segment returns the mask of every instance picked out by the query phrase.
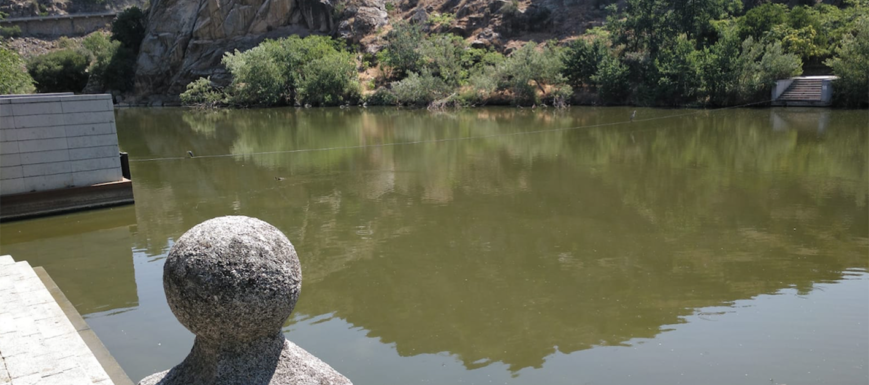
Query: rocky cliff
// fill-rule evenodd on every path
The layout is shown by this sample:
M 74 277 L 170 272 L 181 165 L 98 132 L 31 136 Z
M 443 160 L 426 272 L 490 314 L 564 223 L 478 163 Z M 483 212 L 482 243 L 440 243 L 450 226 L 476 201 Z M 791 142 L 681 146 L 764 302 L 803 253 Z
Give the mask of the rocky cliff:
M 363 36 L 388 23 L 384 0 L 360 0 L 342 4 L 341 12 L 337 12 L 333 3 L 327 0 L 159 0 L 151 7 L 147 32 L 137 60 L 136 82 L 136 93 L 140 96 L 151 96 L 155 95 L 176 96 L 182 92 L 188 83 L 196 78 L 210 76 L 218 83 L 228 83 L 227 73 L 220 62 L 225 52 L 250 49 L 267 38 L 276 38 L 297 34 L 303 36 L 311 34 L 339 35 L 352 39 Z
M 447 32 L 462 36 L 474 47 L 487 47 L 506 52 L 529 40 L 569 39 L 591 26 L 600 25 L 602 16 L 598 0 L 156 0 L 151 9 L 148 31 L 138 58 L 136 78 L 136 92 L 139 97 L 158 97 L 174 98 L 185 90 L 186 84 L 200 77 L 210 76 L 217 84 L 227 84 L 230 78 L 220 63 L 224 52 L 250 49 L 266 38 L 277 38 L 291 35 L 326 34 L 349 40 L 369 53 L 374 53 L 382 47 L 389 23 L 399 20 L 423 24 L 427 32 Z

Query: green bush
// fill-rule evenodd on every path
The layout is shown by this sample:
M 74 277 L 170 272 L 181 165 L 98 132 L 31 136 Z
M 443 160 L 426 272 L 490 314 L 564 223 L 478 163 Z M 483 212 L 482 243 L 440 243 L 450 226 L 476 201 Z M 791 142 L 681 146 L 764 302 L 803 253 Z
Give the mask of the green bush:
M 422 68 L 428 69 L 431 73 L 438 76 L 449 85 L 454 87 L 463 83 L 467 76 L 466 64 L 463 60 L 466 48 L 464 40 L 460 37 L 450 34 L 438 34 L 423 40 L 419 48 L 419 52 L 422 58 Z
M 223 103 L 224 99 L 224 95 L 212 85 L 210 78 L 200 78 L 186 85 L 186 91 L 180 95 L 181 100 L 184 105 L 201 107 L 206 108 L 213 108 Z
M 277 103 L 284 97 L 286 78 L 281 67 L 270 53 L 266 45 L 260 45 L 244 52 L 226 53 L 222 61 L 232 75 L 232 81 L 229 88 L 229 94 L 231 103 L 241 106 L 266 105 L 272 105 Z
M 834 74 L 840 78 L 833 85 L 835 105 L 846 107 L 861 107 L 869 104 L 869 17 L 863 17 L 857 23 L 857 31 L 855 35 L 846 35 L 842 41 L 840 46 L 835 52 L 835 57 L 827 60 L 826 64 L 832 68 Z
M 0 45 L 0 94 L 24 94 L 34 92 L 33 79 L 26 70 L 24 60 L 14 51 Z
M 89 57 L 81 51 L 66 49 L 52 52 L 32 58 L 27 65 L 28 71 L 35 82 L 36 88 L 40 93 L 57 92 L 81 92 L 86 85 L 88 80 L 87 69 L 89 65 Z
M 688 39 L 686 34 L 681 34 L 674 41 L 666 45 L 659 53 L 654 62 L 658 82 L 654 86 L 654 95 L 656 104 L 661 104 L 675 106 L 696 102 L 696 94 L 700 85 L 698 52 L 694 50 L 694 42 Z
M 597 38 L 589 42 L 583 38 L 579 38 L 571 43 L 564 51 L 563 58 L 564 65 L 563 74 L 574 87 L 580 87 L 584 85 L 592 85 L 591 78 L 597 73 L 598 67 L 603 58 L 608 55 L 608 50 L 606 43 L 603 39 Z
M 90 56 L 90 64 L 88 71 L 91 77 L 95 77 L 101 87 L 100 91 L 110 90 L 125 91 L 132 91 L 136 56 L 132 49 L 124 46 L 119 41 L 113 40 L 108 33 L 100 32 L 95 32 L 84 38 L 81 43 L 81 48 Z
M 436 100 L 442 99 L 450 93 L 451 89 L 442 79 L 433 75 L 429 71 L 425 70 L 420 74 L 412 72 L 405 79 L 391 84 L 393 94 L 395 95 L 397 103 L 402 104 L 421 106 L 425 106 Z
M 232 81 L 226 92 L 228 104 L 240 106 L 270 105 L 296 103 L 312 103 L 320 105 L 334 105 L 359 98 L 360 89 L 353 55 L 345 50 L 341 43 L 326 36 L 310 36 L 303 39 L 297 36 L 287 38 L 278 40 L 267 40 L 250 50 L 243 52 L 226 53 L 222 61 L 232 76 Z
M 390 69 L 392 77 L 400 79 L 412 72 L 419 72 L 423 63 L 423 56 L 418 50 L 424 39 L 423 33 L 419 26 L 406 23 L 397 23 L 393 28 L 386 36 L 387 47 L 378 53 L 378 61 L 384 66 Z
M 336 105 L 358 99 L 360 94 L 355 63 L 352 55 L 348 52 L 335 52 L 314 60 L 304 66 L 298 88 L 298 98 L 301 103 L 310 103 L 323 106 Z
M 120 13 L 112 23 L 111 27 L 112 39 L 121 42 L 122 46 L 131 50 L 134 55 L 138 54 L 142 42 L 145 36 L 147 17 L 143 11 L 139 8 L 134 6 L 127 9 Z
M 501 87 L 509 89 L 513 94 L 514 104 L 527 104 L 539 102 L 537 91 L 538 89 L 545 97 L 549 96 L 546 89 L 548 85 L 559 87 L 566 84 L 567 80 L 562 74 L 563 64 L 560 52 L 554 47 L 554 43 L 550 42 L 539 49 L 534 42 L 529 42 L 517 50 L 499 65 L 498 72 L 501 78 Z
M 9 27 L 0 27 L 0 37 L 12 38 L 21 36 L 22 31 L 20 27 L 18 26 L 13 26 Z
M 394 105 L 398 104 L 398 100 L 393 92 L 389 89 L 385 87 L 379 88 L 372 94 L 367 97 L 366 102 L 371 105 Z
M 603 103 L 611 104 L 625 104 L 631 92 L 631 85 L 629 81 L 629 69 L 616 57 L 608 55 L 600 62 L 597 73 L 592 77 L 592 81 L 598 85 L 599 97 Z

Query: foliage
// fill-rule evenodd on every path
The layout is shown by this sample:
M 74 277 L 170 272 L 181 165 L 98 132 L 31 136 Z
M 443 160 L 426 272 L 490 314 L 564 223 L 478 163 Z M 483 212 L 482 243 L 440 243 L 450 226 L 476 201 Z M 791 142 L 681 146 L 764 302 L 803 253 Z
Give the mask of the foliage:
M 499 9 L 499 13 L 506 15 L 514 15 L 520 12 L 519 7 L 519 0 L 509 0 L 504 3 L 504 5 Z
M 391 84 L 393 94 L 395 95 L 398 104 L 402 104 L 422 106 L 427 105 L 436 100 L 444 98 L 450 92 L 451 88 L 440 78 L 433 75 L 427 70 L 423 70 L 421 74 L 411 72 L 405 79 Z
M 136 56 L 131 48 L 123 46 L 121 42 L 115 40 L 106 33 L 96 32 L 89 35 L 82 40 L 81 47 L 90 57 L 90 65 L 88 69 L 89 74 L 98 78 L 103 90 L 110 90 L 127 91 L 132 90 Z
M 655 98 L 661 104 L 668 104 L 676 106 L 696 101 L 695 93 L 699 87 L 698 60 L 698 52 L 694 50 L 694 42 L 688 39 L 686 34 L 682 34 L 662 49 L 654 62 L 657 80 L 655 87 Z
M 358 98 L 360 93 L 354 58 L 352 54 L 346 51 L 341 43 L 325 36 L 310 36 L 303 39 L 297 36 L 292 36 L 284 39 L 267 40 L 250 50 L 243 52 L 237 51 L 225 54 L 223 62 L 232 76 L 232 82 L 226 90 L 226 102 L 231 105 L 244 106 L 270 105 L 296 103 L 312 103 L 320 105 L 334 105 Z
M 219 105 L 224 101 L 224 94 L 212 85 L 210 78 L 200 78 L 186 85 L 186 91 L 180 95 L 181 100 L 184 105 L 194 106 L 208 108 L 212 108 Z
M 509 89 L 514 94 L 514 103 L 535 103 L 539 101 L 535 90 L 540 90 L 543 95 L 547 96 L 547 85 L 560 87 L 566 84 L 566 80 L 562 73 L 563 64 L 561 58 L 560 51 L 554 47 L 554 43 L 550 42 L 538 49 L 533 42 L 529 42 L 516 51 L 499 65 L 498 72 L 501 78 L 501 85 Z
M 36 89 L 41 93 L 54 92 L 81 92 L 87 83 L 88 79 L 87 69 L 89 64 L 89 57 L 84 53 L 77 50 L 66 49 L 47 53 L 43 55 L 32 58 L 27 64 L 28 71 L 35 82 Z
M 383 65 L 392 71 L 392 76 L 396 78 L 402 78 L 411 72 L 419 72 L 422 62 L 422 55 L 418 50 L 424 38 L 423 32 L 418 25 L 405 23 L 397 23 L 393 28 L 386 36 L 387 48 L 378 53 L 378 61 Z
M 379 88 L 372 94 L 367 98 L 366 103 L 373 105 L 393 105 L 398 104 L 398 100 L 395 95 L 392 91 L 385 87 Z
M 348 52 L 338 52 L 314 60 L 305 65 L 298 86 L 298 98 L 300 102 L 321 105 L 336 105 L 354 99 L 358 99 L 360 92 L 355 65 L 352 55 Z
M 241 106 L 264 105 L 272 105 L 278 103 L 284 95 L 286 79 L 284 72 L 268 49 L 267 45 L 263 44 L 241 53 L 237 50 L 233 53 L 227 52 L 221 61 L 232 75 L 232 82 L 229 88 L 230 101 L 234 104 Z
M 455 19 L 455 14 L 451 13 L 445 13 L 447 12 L 433 15 L 428 18 L 427 23 L 437 26 L 438 25 L 450 25 Z
M 18 26 L 13 26 L 9 27 L 0 27 L 0 37 L 4 37 L 9 38 L 18 37 L 20 36 L 22 32 L 20 27 Z
M 590 42 L 582 38 L 572 41 L 564 51 L 563 57 L 564 67 L 563 73 L 573 87 L 579 87 L 592 84 L 591 78 L 596 74 L 600 63 L 608 54 L 608 48 L 605 41 L 599 38 L 595 38 Z
M 869 104 L 869 17 L 863 17 L 857 22 L 856 35 L 846 35 L 843 39 L 840 46 L 836 51 L 836 57 L 827 60 L 826 64 L 832 68 L 834 74 L 840 78 L 834 84 L 834 96 L 836 104 L 845 107 L 861 107 Z
M 599 96 L 602 102 L 609 104 L 620 103 L 626 102 L 631 90 L 631 86 L 629 80 L 629 71 L 627 66 L 625 65 L 616 57 L 608 55 L 600 62 L 597 73 L 590 79 L 599 86 Z
M 24 60 L 13 50 L 0 46 L 0 94 L 24 94 L 34 92 L 33 79 L 26 70 Z
M 450 34 L 438 34 L 424 40 L 421 44 L 418 51 L 422 59 L 422 63 L 421 67 L 426 69 L 438 76 L 450 86 L 457 86 L 461 84 L 467 76 L 467 63 L 464 56 L 466 49 L 464 40 L 458 36 Z
M 146 29 L 147 15 L 139 8 L 134 6 L 127 9 L 120 13 L 112 23 L 111 27 L 112 39 L 121 42 L 122 46 L 131 50 L 134 55 L 138 54 L 142 42 L 145 36 Z

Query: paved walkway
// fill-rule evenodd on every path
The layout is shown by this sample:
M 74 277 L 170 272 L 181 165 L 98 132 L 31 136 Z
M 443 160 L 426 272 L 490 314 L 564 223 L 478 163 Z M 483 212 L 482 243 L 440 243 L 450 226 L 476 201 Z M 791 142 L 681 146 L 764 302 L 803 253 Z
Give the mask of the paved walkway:
M 0 385 L 44 385 L 113 384 L 107 373 L 41 279 L 26 261 L 16 262 L 9 256 L 0 256 Z

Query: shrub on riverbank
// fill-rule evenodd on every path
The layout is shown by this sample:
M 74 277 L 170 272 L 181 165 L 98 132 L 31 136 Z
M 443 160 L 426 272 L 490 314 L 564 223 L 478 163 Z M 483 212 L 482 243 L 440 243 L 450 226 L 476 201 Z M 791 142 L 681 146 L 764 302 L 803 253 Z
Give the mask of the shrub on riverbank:
M 866 75 L 865 38 L 855 38 L 867 10 L 865 0 L 847 0 L 841 8 L 823 4 L 790 8 L 775 4 L 762 4 L 742 15 L 742 3 L 737 0 L 698 0 L 690 6 L 657 0 L 629 0 L 621 7 L 611 4 L 606 26 L 594 28 L 564 47 L 554 41 L 539 44 L 528 42 L 507 55 L 491 50 L 471 48 L 465 39 L 451 34 L 426 34 L 421 25 L 398 22 L 385 37 L 385 47 L 375 56 L 363 55 L 360 63 L 338 42 L 327 37 L 290 38 L 265 42 L 249 51 L 228 53 L 222 61 L 232 75 L 232 83 L 222 92 L 201 81 L 194 83 L 183 98 L 193 104 L 223 104 L 239 106 L 302 104 L 333 105 L 364 99 L 367 103 L 424 106 L 499 104 L 531 105 L 540 103 L 565 105 L 576 92 L 585 102 L 658 106 L 728 106 L 766 103 L 776 80 L 801 74 L 804 66 L 814 72 L 825 73 L 824 63 L 843 79 L 837 83 L 836 102 L 848 106 L 865 104 Z M 380 68 L 365 74 L 375 78 L 365 82 L 374 93 L 361 96 L 356 67 L 368 69 L 372 64 Z
M 87 55 L 79 50 L 66 49 L 48 53 L 31 59 L 27 64 L 27 68 L 30 75 L 34 80 L 37 91 L 42 93 L 59 92 L 81 92 L 87 84 L 88 78 L 87 70 L 89 63 L 89 59 Z
M 845 35 L 836 52 L 836 57 L 827 60 L 827 64 L 833 69 L 833 73 L 841 78 L 834 83 L 834 98 L 837 104 L 846 107 L 862 107 L 869 104 L 869 17 L 864 17 L 858 22 L 856 35 Z
M 204 104 L 217 105 L 222 104 L 241 107 L 298 104 L 311 104 L 326 106 L 343 104 L 359 98 L 360 90 L 355 62 L 351 53 L 346 50 L 340 42 L 324 36 L 311 36 L 304 38 L 293 36 L 288 38 L 266 41 L 247 51 L 226 53 L 222 61 L 232 76 L 232 82 L 223 92 L 210 87 L 210 81 L 201 78 L 190 85 L 181 97 L 183 103 L 198 105 Z
M 34 88 L 32 78 L 27 71 L 25 61 L 14 51 L 0 45 L 0 94 L 25 94 L 33 92 Z

